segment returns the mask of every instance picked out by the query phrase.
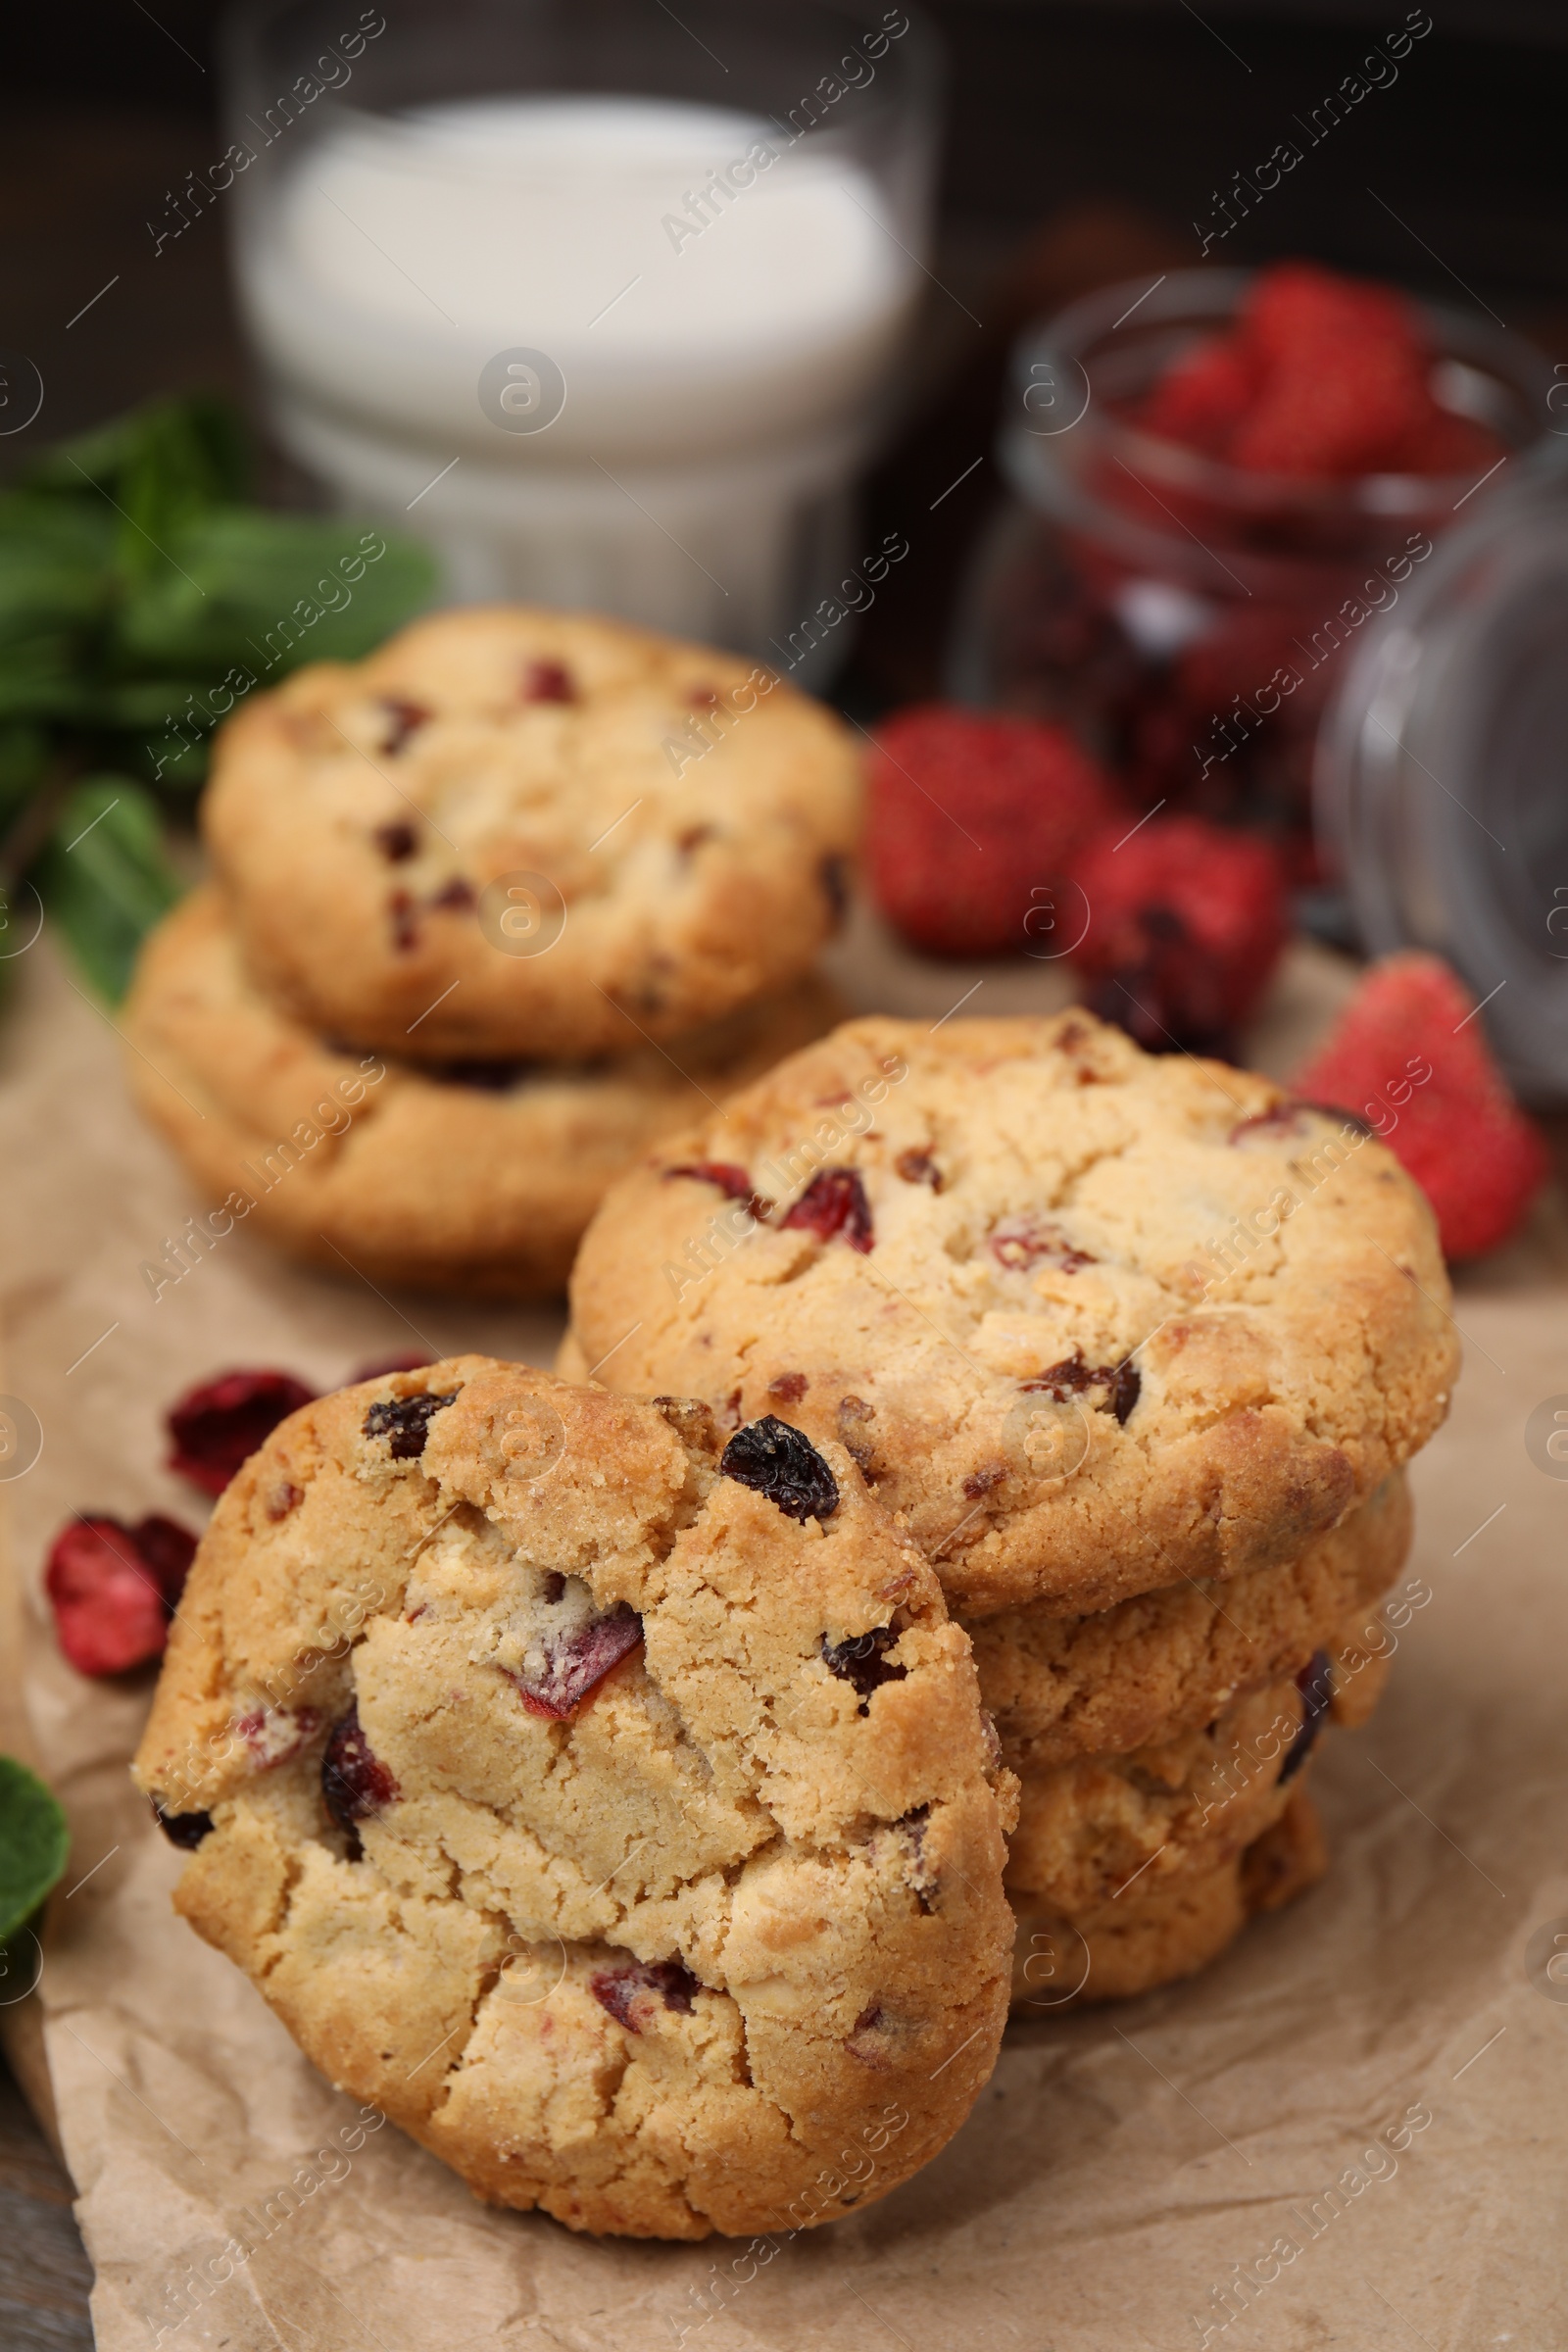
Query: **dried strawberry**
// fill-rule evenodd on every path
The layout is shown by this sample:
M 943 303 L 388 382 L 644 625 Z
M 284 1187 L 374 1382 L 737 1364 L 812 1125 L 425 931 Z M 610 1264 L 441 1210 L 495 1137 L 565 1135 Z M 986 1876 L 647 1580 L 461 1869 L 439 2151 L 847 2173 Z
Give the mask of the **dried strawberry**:
M 359 1720 L 357 1700 L 333 1727 L 324 1751 L 321 1770 L 322 1794 L 329 1812 L 342 1826 L 351 1828 L 362 1820 L 374 1816 L 396 1801 L 401 1791 L 392 1772 L 374 1756 Z
M 53 1609 L 60 1645 L 69 1662 L 82 1675 L 103 1676 L 123 1672 L 161 1656 L 196 1544 L 196 1537 L 167 1518 L 152 1515 L 133 1526 L 105 1515 L 80 1516 L 64 1527 L 50 1550 L 44 1585 Z
M 1327 1039 L 1293 1080 L 1298 1094 L 1364 1117 L 1426 1193 L 1436 1212 L 1443 1249 L 1451 1260 L 1474 1256 L 1502 1243 L 1516 1229 L 1547 1171 L 1547 1153 L 1540 1132 L 1518 1106 L 1491 1055 L 1473 1000 L 1449 967 L 1436 956 L 1406 951 L 1372 965 Z
M 1208 337 L 1180 355 L 1149 394 L 1135 416 L 1141 430 L 1213 456 L 1222 456 L 1255 397 L 1260 375 L 1256 356 L 1239 337 Z
M 873 896 L 888 918 L 913 945 L 939 955 L 985 956 L 1024 950 L 1029 941 L 1025 923 L 1039 904 L 1032 893 L 1061 881 L 1076 854 L 1096 826 L 1115 812 L 1118 801 L 1110 781 L 1061 727 L 1019 718 L 983 716 L 957 707 L 933 704 L 908 709 L 884 723 L 868 764 L 866 869 Z
M 1153 821 L 1120 843 L 1107 829 L 1073 869 L 1090 906 L 1089 927 L 1072 960 L 1094 987 L 1090 1002 L 1102 1016 L 1116 1022 L 1149 1051 L 1225 1051 L 1261 995 L 1286 941 L 1284 875 L 1269 844 L 1187 814 Z
M 597 1971 L 589 1978 L 589 1988 L 596 1999 L 625 2030 L 641 2034 L 637 2005 L 640 1995 L 657 1994 L 665 2009 L 681 2014 L 691 2014 L 695 1994 L 703 1988 L 698 1979 L 677 1960 L 652 1963 L 632 1962 L 619 1968 Z
M 290 1375 L 269 1370 L 237 1370 L 192 1388 L 171 1408 L 166 1420 L 173 1444 L 168 1466 L 204 1492 L 215 1496 L 221 1494 L 239 1468 L 288 1415 L 315 1398 L 316 1392 Z
M 642 1619 L 626 1607 L 618 1608 L 568 1634 L 544 1642 L 544 1673 L 532 1676 L 511 1675 L 527 1712 L 553 1721 L 572 1720 L 591 1693 L 612 1670 L 642 1642 Z
M 871 1250 L 874 1239 L 871 1213 L 859 1173 L 850 1167 L 825 1168 L 813 1177 L 782 1220 L 783 1228 L 809 1231 L 825 1242 L 841 1235 L 850 1247 L 864 1254 Z

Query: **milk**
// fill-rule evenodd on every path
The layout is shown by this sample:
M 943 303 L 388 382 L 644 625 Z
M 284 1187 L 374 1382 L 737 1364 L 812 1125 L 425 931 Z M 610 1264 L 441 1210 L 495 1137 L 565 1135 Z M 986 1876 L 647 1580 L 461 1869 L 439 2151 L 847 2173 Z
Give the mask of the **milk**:
M 289 450 L 350 505 L 422 533 L 446 560 L 451 594 L 587 605 L 768 656 L 811 610 L 846 562 L 847 490 L 869 446 L 917 276 L 881 184 L 835 140 L 726 110 L 629 97 L 464 100 L 387 120 L 344 115 L 276 174 L 241 241 L 241 294 L 272 382 L 276 425 Z

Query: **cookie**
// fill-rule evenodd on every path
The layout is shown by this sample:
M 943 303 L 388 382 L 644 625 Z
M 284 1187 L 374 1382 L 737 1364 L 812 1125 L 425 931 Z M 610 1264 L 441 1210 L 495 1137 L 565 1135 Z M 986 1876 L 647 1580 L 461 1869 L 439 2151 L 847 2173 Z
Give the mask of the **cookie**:
M 577 2230 L 684 2238 L 808 2227 L 879 2198 L 938 2150 L 962 2120 L 993 2065 L 1005 2013 L 1012 1925 L 1001 1886 L 1011 1777 L 995 1761 L 965 1636 L 947 1619 L 937 1580 L 868 1497 L 852 1456 L 764 1419 L 723 1445 L 700 1403 L 639 1404 L 518 1366 L 466 1356 L 366 1384 L 308 1405 L 278 1427 L 222 1496 L 191 1573 L 135 1772 L 186 1860 L 175 1908 L 246 1972 L 324 2075 L 392 2118 L 493 2203 L 547 2211 Z
M 1180 1055 L 1155 1057 L 1083 1012 L 1048 1019 L 855 1020 L 783 1063 L 616 1185 L 586 1234 L 570 1285 L 577 1359 L 627 1393 L 678 1388 L 737 1422 L 777 1406 L 814 1437 L 844 1442 L 933 1563 L 958 1612 L 976 1618 L 1028 1601 L 1097 1611 L 1136 1592 L 1289 1563 L 1417 1450 L 1444 1418 L 1459 1356 L 1430 1208 L 1389 1152 L 1346 1117 L 1295 1102 L 1271 1080 Z
M 293 1254 L 342 1272 L 346 1262 L 377 1282 L 412 1283 L 516 1300 L 561 1292 L 582 1232 L 609 1186 L 655 1142 L 831 1025 L 838 1007 L 824 984 L 808 978 L 659 1050 L 651 1045 L 588 1067 L 487 1062 L 430 1067 L 322 1042 L 273 1007 L 246 977 L 220 895 L 204 887 L 183 900 L 146 943 L 123 1017 L 130 1090 L 215 1205 L 206 1222 L 213 1241 L 247 1219 Z M 176 1279 L 178 1262 L 153 1268 L 151 1281 Z
M 1397 1472 L 1292 1564 L 1250 1570 L 1224 1582 L 1186 1583 L 1128 1599 L 1105 1611 L 1066 1617 L 1035 1604 L 968 1623 L 984 1702 L 994 1715 L 1005 1761 L 1017 1772 L 1044 1772 L 1081 1755 L 1122 1752 L 1210 1722 L 1245 1689 L 1296 1674 L 1359 1610 L 1358 1625 L 1397 1575 L 1409 1548 L 1412 1513 L 1406 1478 Z
M 802 975 L 836 923 L 858 822 L 858 765 L 850 735 L 837 719 L 770 672 L 729 655 L 587 615 L 498 606 L 449 611 L 413 624 L 360 664 L 314 664 L 248 702 L 218 735 L 201 822 L 216 866 L 231 894 L 247 958 L 262 985 L 312 1030 L 418 1059 L 542 1056 L 566 1060 L 670 1039 Z
M 1013 2014 L 1019 2020 L 1049 2018 L 1072 2007 L 1134 1996 L 1197 1974 L 1218 1957 L 1252 1916 L 1282 1907 L 1315 1885 L 1327 1868 L 1327 1854 L 1316 1809 L 1307 1791 L 1297 1787 L 1278 1819 L 1242 1852 L 1128 1892 L 1120 1902 L 1078 1921 L 1069 1920 L 1048 1902 L 1021 1892 L 1011 1897 L 1019 1929 L 1014 1952 Z

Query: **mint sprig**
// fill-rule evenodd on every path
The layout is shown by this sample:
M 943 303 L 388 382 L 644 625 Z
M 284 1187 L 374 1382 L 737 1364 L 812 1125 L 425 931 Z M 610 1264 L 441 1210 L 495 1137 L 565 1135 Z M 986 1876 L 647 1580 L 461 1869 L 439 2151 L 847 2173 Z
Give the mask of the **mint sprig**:
M 0 1755 L 0 1944 L 16 1934 L 32 1916 L 64 1872 L 69 1850 L 69 1831 L 63 1809 L 45 1784 L 16 1759 Z

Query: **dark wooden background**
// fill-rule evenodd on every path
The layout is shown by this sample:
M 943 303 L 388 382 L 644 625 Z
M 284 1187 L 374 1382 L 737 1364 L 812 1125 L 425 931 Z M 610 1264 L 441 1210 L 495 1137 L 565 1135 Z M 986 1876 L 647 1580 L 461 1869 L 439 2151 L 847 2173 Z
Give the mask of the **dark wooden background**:
M 1100 281 L 1196 260 L 1193 220 L 1208 214 L 1211 191 L 1262 156 L 1353 69 L 1371 41 L 1404 24 L 1409 0 L 928 0 L 949 47 L 949 127 L 937 272 L 984 322 L 972 327 L 938 294 L 931 299 L 926 400 L 871 487 L 873 509 L 895 522 L 952 479 L 955 453 L 987 445 L 1006 342 L 1027 318 Z M 200 385 L 247 393 L 246 365 L 227 293 L 221 219 L 207 217 L 153 263 L 145 221 L 162 214 L 168 190 L 218 153 L 214 6 L 189 0 L 76 0 L 75 6 L 11 12 L 0 111 L 0 353 L 26 353 L 43 372 L 46 399 L 35 427 L 0 442 L 0 475 L 48 439 L 86 426 L 150 394 Z M 1413 48 L 1394 88 L 1374 93 L 1225 244 L 1225 259 L 1250 261 L 1297 251 L 1455 300 L 1466 291 L 1568 359 L 1568 9 L 1561 0 L 1431 0 L 1436 28 Z M 0 2072 L 0 2345 L 4 2352 L 64 2352 L 90 2345 L 87 2265 L 70 2214 L 70 2189 L 9 2079 Z M 865 633 L 843 692 L 869 708 L 934 688 L 952 583 L 995 493 L 985 466 L 949 503 Z

